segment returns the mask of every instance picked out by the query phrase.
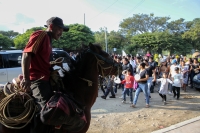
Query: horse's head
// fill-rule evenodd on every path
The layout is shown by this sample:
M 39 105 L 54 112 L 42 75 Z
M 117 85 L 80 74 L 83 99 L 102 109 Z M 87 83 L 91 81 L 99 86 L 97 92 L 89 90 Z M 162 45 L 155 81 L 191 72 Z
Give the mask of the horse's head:
M 121 65 L 114 60 L 109 54 L 102 50 L 101 46 L 96 44 L 91 44 L 90 42 L 89 46 L 85 46 L 83 51 L 80 55 L 79 57 L 81 61 L 81 57 L 82 59 L 84 55 L 88 57 L 85 57 L 85 59 L 94 58 L 95 62 L 96 60 L 97 66 L 97 67 L 99 75 L 105 76 L 110 75 L 118 75 L 121 69 Z

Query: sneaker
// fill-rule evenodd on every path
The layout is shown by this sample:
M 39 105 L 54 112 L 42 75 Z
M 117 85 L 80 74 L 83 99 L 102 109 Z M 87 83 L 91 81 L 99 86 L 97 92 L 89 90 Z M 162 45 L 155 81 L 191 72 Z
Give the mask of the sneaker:
M 175 98 L 176 98 L 176 95 L 172 96 Z
M 130 101 L 129 103 L 132 104 L 134 103 Z
M 114 96 L 109 96 L 109 98 L 117 98 Z
M 123 96 L 119 97 L 119 98 L 123 99 Z
M 166 101 L 164 101 L 163 105 L 166 105 Z
M 173 94 L 171 93 L 173 92 L 168 92 L 169 95 Z
M 106 99 L 106 97 L 105 96 L 101 96 L 102 99 Z
M 127 102 L 123 100 L 122 103 L 126 103 Z

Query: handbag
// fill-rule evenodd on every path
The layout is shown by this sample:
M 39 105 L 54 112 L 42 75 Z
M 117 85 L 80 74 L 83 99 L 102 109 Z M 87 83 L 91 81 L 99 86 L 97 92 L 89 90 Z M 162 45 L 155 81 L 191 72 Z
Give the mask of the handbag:
M 41 115 L 40 116 L 41 120 L 44 124 L 51 125 L 64 128 L 70 132 L 77 132 L 81 130 L 85 125 L 87 123 L 84 112 L 83 107 L 78 103 L 71 97 L 66 94 L 64 94 L 60 92 L 55 92 L 55 93 L 45 105 L 42 109 L 41 111 Z
M 138 84 L 134 79 L 133 85 L 133 89 L 136 90 L 138 88 Z

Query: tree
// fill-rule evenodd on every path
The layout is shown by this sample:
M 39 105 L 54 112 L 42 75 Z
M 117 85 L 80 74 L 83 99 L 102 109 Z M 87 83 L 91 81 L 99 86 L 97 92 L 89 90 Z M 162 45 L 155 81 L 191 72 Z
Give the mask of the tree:
M 14 45 L 13 41 L 8 38 L 8 37 L 1 34 L 0 35 L 0 49 L 8 49 Z
M 167 28 L 170 32 L 171 33 L 176 35 L 180 35 L 184 33 L 185 31 L 190 30 L 188 29 L 192 26 L 192 22 L 190 21 L 186 22 L 185 23 L 183 18 L 180 18 L 180 19 L 172 21 L 167 24 Z
M 13 39 L 18 35 L 20 34 L 17 32 L 15 32 L 12 30 L 9 31 L 0 31 L 0 35 L 1 34 L 8 37 L 9 39 Z
M 23 49 L 26 45 L 29 39 L 31 34 L 35 31 L 40 30 L 44 30 L 44 28 L 42 27 L 34 27 L 32 28 L 27 30 L 24 34 L 20 34 L 14 38 L 14 43 L 16 48 L 19 49 Z
M 167 21 L 171 18 L 169 17 L 155 17 L 153 13 L 149 14 L 151 15 L 143 14 L 133 14 L 133 17 L 130 17 L 125 19 L 121 22 L 119 26 L 125 35 L 130 36 L 131 36 L 144 33 L 146 32 L 150 32 L 152 33 L 158 31 L 164 31 L 166 28 Z
M 103 28 L 100 28 L 100 31 L 98 31 L 94 32 L 95 43 L 99 44 L 102 48 L 103 49 L 105 50 L 106 49 L 105 46 L 105 32 Z M 109 34 L 108 32 L 107 35 Z
M 57 41 L 53 41 L 53 47 L 62 48 L 66 49 L 67 50 L 75 50 L 80 48 L 82 44 L 84 44 L 88 45 L 90 43 L 94 43 L 94 35 L 92 31 L 87 26 L 80 24 L 73 24 L 69 25 L 69 31 L 67 32 L 63 32 L 63 34 L 61 38 Z
M 191 46 L 187 41 L 181 38 L 181 36 L 176 36 L 172 34 L 171 35 L 169 31 L 164 31 L 166 32 L 160 32 L 148 33 L 148 32 L 143 34 L 137 35 L 132 37 L 131 42 L 132 40 L 132 44 L 131 47 L 133 47 L 128 49 L 132 49 L 134 48 L 138 50 L 138 49 L 142 49 L 146 51 L 148 50 L 152 52 L 160 53 L 161 54 L 163 50 L 166 50 L 170 52 L 168 53 L 180 53 L 186 55 L 184 54 L 189 53 L 192 47 Z
M 199 48 L 200 42 L 200 18 L 197 18 L 193 20 L 192 23 L 191 28 L 182 35 L 182 36 L 188 43 L 192 44 L 193 48 L 196 50 L 200 50 Z

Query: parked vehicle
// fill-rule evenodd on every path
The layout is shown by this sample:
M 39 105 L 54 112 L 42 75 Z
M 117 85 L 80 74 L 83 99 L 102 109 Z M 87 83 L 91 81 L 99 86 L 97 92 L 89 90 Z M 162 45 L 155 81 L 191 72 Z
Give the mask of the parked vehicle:
M 22 73 L 21 66 L 22 50 L 11 50 L 7 51 L 0 51 L 0 84 L 4 84 L 8 82 L 11 82 L 13 78 L 18 76 L 18 75 Z
M 197 89 L 200 89 L 200 74 L 198 74 L 194 76 L 193 81 L 193 87 Z
M 16 77 L 20 74 L 22 73 L 21 64 L 22 55 L 23 51 L 21 50 L 9 50 L 5 51 L 0 51 L 0 84 L 4 84 L 8 82 L 12 82 L 12 79 Z M 70 67 L 69 66 L 72 59 L 71 58 L 68 53 L 62 50 L 57 49 L 53 49 L 52 51 L 52 55 L 53 59 L 51 60 L 54 60 L 60 57 L 63 57 L 64 59 L 63 64 L 63 68 L 68 71 L 69 71 Z M 54 66 L 54 69 L 60 69 L 60 67 L 58 66 Z M 59 70 L 60 75 L 62 76 L 61 70 Z

